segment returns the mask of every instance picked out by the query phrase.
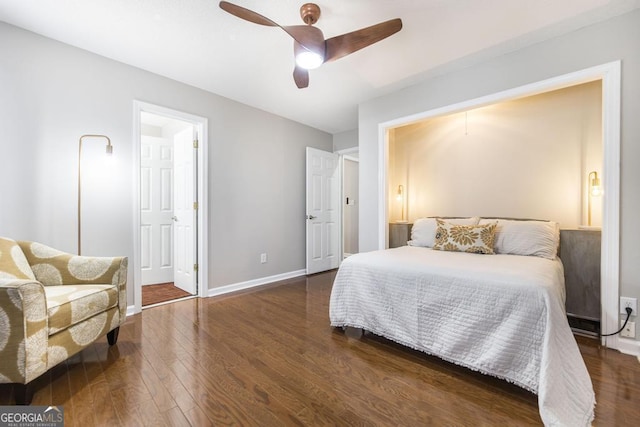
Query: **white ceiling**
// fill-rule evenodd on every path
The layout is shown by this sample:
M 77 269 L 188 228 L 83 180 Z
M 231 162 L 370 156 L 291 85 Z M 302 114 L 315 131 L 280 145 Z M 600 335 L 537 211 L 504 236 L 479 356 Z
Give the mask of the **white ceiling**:
M 327 38 L 394 18 L 402 18 L 404 29 L 389 38 L 344 58 L 310 71 L 310 86 L 305 89 L 297 89 L 292 78 L 293 65 L 292 40 L 280 29 L 252 24 L 222 11 L 214 0 L 0 0 L 0 20 L 66 43 L 209 91 L 331 133 L 357 128 L 357 104 L 407 86 L 429 75 L 513 50 L 640 7 L 640 0 L 318 0 L 322 13 L 317 25 Z M 236 4 L 253 10 L 283 25 L 302 25 L 298 10 L 305 0 L 231 0 Z

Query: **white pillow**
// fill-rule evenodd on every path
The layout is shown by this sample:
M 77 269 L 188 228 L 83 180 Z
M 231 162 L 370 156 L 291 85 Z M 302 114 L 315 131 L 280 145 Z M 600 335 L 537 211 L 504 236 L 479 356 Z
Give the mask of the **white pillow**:
M 410 246 L 433 247 L 435 242 L 435 236 L 437 227 L 436 218 L 419 218 L 413 224 L 411 232 L 411 240 L 406 243 Z M 439 218 L 453 225 L 478 225 L 480 218 L 478 217 L 471 217 L 469 218 Z
M 550 259 L 556 259 L 559 242 L 559 228 L 557 223 L 552 221 L 508 220 L 498 219 L 494 243 L 494 252 L 498 254 L 508 254 L 532 256 L 537 256 Z M 479 224 L 487 224 L 495 222 L 497 219 L 482 219 Z

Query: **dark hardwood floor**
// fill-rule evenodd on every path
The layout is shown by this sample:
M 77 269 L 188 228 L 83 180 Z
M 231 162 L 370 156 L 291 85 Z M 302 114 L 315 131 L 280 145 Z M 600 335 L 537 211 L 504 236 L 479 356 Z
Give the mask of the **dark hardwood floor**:
M 188 426 L 226 425 L 269 426 L 297 425 L 420 426 L 427 425 L 472 426 L 540 425 L 536 396 L 505 382 L 458 367 L 370 335 L 357 340 L 329 327 L 328 302 L 335 271 L 284 282 L 255 291 L 210 299 L 192 299 L 148 309 L 130 318 L 121 328 L 117 345 L 109 348 L 105 337 L 37 380 L 34 405 L 63 405 L 67 426 Z M 595 426 L 635 426 L 640 418 L 640 365 L 636 358 L 601 348 L 594 340 L 579 338 L 580 347 L 593 380 L 597 401 Z M 12 404 L 11 387 L 0 385 L 0 405 Z

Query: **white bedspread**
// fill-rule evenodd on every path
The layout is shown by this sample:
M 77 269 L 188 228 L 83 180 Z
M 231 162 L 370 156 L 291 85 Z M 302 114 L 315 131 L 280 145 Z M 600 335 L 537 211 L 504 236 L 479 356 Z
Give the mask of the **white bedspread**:
M 564 285 L 563 268 L 560 261 L 528 256 L 506 255 L 483 255 L 437 251 L 425 248 L 405 247 L 353 255 L 345 260 L 337 273 L 330 300 L 330 319 L 333 326 L 351 326 L 361 328 L 413 348 L 480 372 L 504 379 L 537 394 L 540 414 L 545 425 L 578 426 L 589 425 L 593 419 L 595 399 L 591 380 L 567 321 L 564 306 Z

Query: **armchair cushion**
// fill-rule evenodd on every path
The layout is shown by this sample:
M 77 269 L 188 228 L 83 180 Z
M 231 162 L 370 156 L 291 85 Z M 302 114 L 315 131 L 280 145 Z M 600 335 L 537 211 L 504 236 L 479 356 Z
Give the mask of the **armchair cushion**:
M 48 337 L 48 362 L 49 368 L 65 360 L 83 349 L 107 333 L 120 325 L 119 313 L 117 307 L 115 307 L 99 314 Z
M 23 252 L 16 241 L 4 237 L 0 237 L 0 278 L 9 279 L 31 280 L 35 280 L 34 274 Z
M 44 291 L 46 296 L 49 327 L 49 336 L 85 320 L 95 315 L 106 311 L 111 308 L 116 306 L 118 302 L 118 289 L 113 285 L 67 285 L 63 286 L 45 286 Z

